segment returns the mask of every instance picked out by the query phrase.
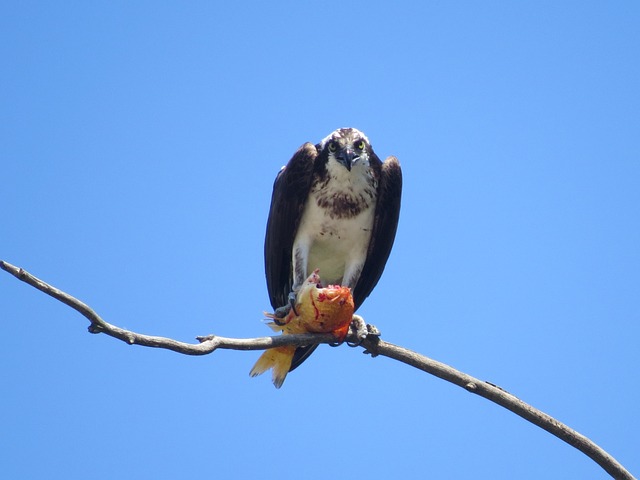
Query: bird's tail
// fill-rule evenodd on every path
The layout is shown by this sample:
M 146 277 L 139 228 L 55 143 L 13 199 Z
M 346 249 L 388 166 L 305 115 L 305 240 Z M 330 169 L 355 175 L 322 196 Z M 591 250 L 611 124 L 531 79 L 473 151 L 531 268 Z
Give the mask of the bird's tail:
M 263 373 L 271 368 L 272 370 L 272 381 L 276 388 L 281 387 L 290 369 L 296 347 L 292 346 L 285 346 L 266 350 L 260 357 L 250 372 L 250 376 L 254 377 Z

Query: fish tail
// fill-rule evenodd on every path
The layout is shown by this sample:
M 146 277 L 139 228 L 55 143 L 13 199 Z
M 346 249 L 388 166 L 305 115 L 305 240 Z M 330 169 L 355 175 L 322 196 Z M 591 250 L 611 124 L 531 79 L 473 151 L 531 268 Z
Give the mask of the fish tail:
M 261 356 L 250 371 L 250 376 L 254 377 L 263 373 L 272 368 L 272 381 L 276 388 L 281 387 L 290 369 L 295 350 L 297 348 L 290 346 L 267 349 Z

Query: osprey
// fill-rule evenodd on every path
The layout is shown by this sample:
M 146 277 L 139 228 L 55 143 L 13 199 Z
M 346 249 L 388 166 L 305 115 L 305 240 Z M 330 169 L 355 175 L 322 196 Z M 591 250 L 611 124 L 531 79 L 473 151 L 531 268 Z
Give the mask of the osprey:
M 352 289 L 356 310 L 376 285 L 383 271 L 395 238 L 401 201 L 402 177 L 398 160 L 392 155 L 383 163 L 374 152 L 368 139 L 362 132 L 353 128 L 342 128 L 333 132 L 316 145 L 307 142 L 298 149 L 286 166 L 281 169 L 275 180 L 265 238 L 265 268 L 268 291 L 272 307 L 283 316 L 291 306 L 296 292 L 314 270 L 319 269 L 324 285 L 342 285 Z M 290 370 L 295 369 L 312 353 L 316 346 L 297 348 Z

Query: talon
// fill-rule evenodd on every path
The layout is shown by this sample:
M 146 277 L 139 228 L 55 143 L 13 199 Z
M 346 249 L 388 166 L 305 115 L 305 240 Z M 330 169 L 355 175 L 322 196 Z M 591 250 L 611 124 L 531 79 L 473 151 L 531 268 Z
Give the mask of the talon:
M 327 344 L 331 347 L 338 347 L 342 345 L 342 344 L 346 342 L 344 340 L 342 341 L 331 343 Z M 348 342 L 347 343 L 348 345 Z
M 287 322 L 283 321 L 288 315 L 291 309 L 291 305 L 286 305 L 281 307 L 280 307 L 275 310 L 273 318 L 275 324 L 281 326 L 285 325 L 286 323 Z
M 382 333 L 376 327 L 370 324 L 366 324 L 363 318 L 358 315 L 353 315 L 351 323 L 349 327 L 349 334 L 346 336 L 351 340 L 347 340 L 348 346 L 353 347 L 360 346 L 365 339 L 369 336 L 379 337 Z

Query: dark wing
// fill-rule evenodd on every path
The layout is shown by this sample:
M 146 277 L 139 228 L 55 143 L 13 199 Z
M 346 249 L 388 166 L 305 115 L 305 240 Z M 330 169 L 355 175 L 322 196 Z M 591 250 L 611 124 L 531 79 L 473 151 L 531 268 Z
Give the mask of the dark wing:
M 306 143 L 299 148 L 285 167 L 278 173 L 274 184 L 264 246 L 265 270 L 268 291 L 271 304 L 274 310 L 287 304 L 293 281 L 292 268 L 292 250 L 295 237 L 300 221 L 306 200 L 309 194 L 312 180 L 314 163 L 318 154 L 315 146 L 310 143 Z
M 401 202 L 402 176 L 400 165 L 396 157 L 390 156 L 382 163 L 378 183 L 378 195 L 372 233 L 367 256 L 361 274 L 353 292 L 355 306 L 356 310 L 368 296 L 379 281 L 390 253 L 394 241 L 398 223 Z

